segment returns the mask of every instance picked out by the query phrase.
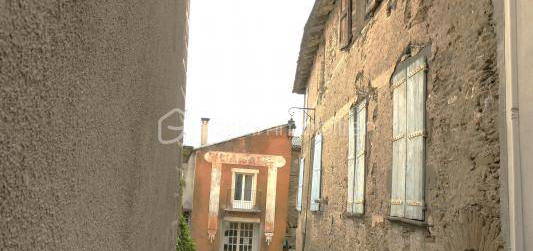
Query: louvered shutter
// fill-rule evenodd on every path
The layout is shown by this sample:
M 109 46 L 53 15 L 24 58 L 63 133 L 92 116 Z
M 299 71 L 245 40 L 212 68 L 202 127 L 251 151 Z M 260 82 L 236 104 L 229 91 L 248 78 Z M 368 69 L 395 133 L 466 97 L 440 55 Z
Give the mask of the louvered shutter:
M 350 110 L 348 122 L 349 123 L 348 128 L 348 145 L 347 168 L 347 213 L 353 213 L 354 206 L 353 201 L 354 203 L 354 193 L 355 159 L 355 154 L 356 156 L 355 149 L 356 140 L 355 129 L 356 125 L 355 121 L 356 111 L 355 107 Z
M 418 220 L 424 220 L 423 210 L 424 208 L 424 162 L 425 106 L 425 70 L 426 66 L 424 57 L 420 57 L 407 67 L 407 119 L 407 151 L 406 174 L 406 192 L 405 217 Z
M 357 214 L 364 214 L 364 205 L 365 175 L 365 154 L 366 148 L 365 144 L 366 136 L 366 101 L 362 101 L 357 108 L 356 125 L 356 152 L 355 165 L 354 204 L 353 202 L 354 207 L 353 211 Z
M 404 205 L 405 201 L 405 188 L 406 144 L 406 82 L 406 68 L 394 74 L 392 82 L 393 92 L 393 152 L 392 175 L 391 206 L 390 216 L 405 217 L 405 209 Z
M 351 27 L 351 20 L 352 16 L 351 11 L 351 4 L 352 0 L 341 0 L 340 18 L 339 22 L 340 20 L 339 26 L 340 24 L 339 37 L 340 45 L 341 49 L 346 48 L 349 44 L 352 36 Z
M 310 211 L 318 211 L 320 208 L 320 204 L 321 178 L 321 167 L 322 141 L 322 137 L 320 133 L 315 136 L 314 149 L 313 162 L 312 179 L 312 183 L 310 203 Z
M 304 166 L 305 166 L 304 162 L 304 158 L 300 158 L 299 168 L 298 185 L 297 204 L 297 210 L 300 211 L 302 210 L 302 204 L 303 188 L 304 170 Z

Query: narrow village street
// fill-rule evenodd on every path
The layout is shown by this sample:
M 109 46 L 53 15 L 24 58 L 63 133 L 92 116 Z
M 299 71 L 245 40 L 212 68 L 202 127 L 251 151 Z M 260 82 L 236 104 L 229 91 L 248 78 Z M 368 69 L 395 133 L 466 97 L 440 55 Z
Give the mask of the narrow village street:
M 199 1 L 181 0 L 106 1 L 46 0 L 0 0 L 0 250 L 338 251 L 475 251 L 524 251 L 533 250 L 533 184 L 533 50 L 533 1 L 529 0 L 267 0 Z

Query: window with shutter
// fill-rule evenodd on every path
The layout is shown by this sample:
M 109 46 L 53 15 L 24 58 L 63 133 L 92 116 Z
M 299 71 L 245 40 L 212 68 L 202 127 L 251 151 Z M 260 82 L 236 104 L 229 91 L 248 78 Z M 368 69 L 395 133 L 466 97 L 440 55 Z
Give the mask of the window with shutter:
M 374 11 L 381 1 L 382 0 L 365 0 L 365 15 L 367 15 Z
M 405 217 L 418 220 L 424 220 L 423 210 L 424 208 L 424 181 L 425 129 L 425 67 L 426 69 L 425 59 L 422 57 L 414 61 L 407 69 L 407 119 L 407 136 L 406 185 L 406 202 Z
M 313 157 L 311 190 L 310 203 L 310 211 L 316 211 L 320 210 L 320 204 L 321 182 L 321 171 L 322 139 L 322 135 L 319 133 L 315 135 L 314 142 L 314 150 Z
M 359 214 L 364 214 L 364 200 L 365 178 L 364 180 L 365 172 L 365 163 L 366 141 L 366 101 L 362 101 L 359 105 L 356 109 L 357 109 L 356 123 L 357 130 L 356 131 L 356 147 L 355 166 L 354 205 L 354 213 Z
M 424 56 L 413 61 L 405 68 L 397 72 L 392 78 L 393 96 L 393 154 L 392 177 L 391 206 L 391 216 L 408 218 L 418 220 L 424 220 L 424 166 L 425 144 L 425 92 L 426 78 L 425 73 L 426 65 Z
M 349 113 L 348 138 L 348 147 L 347 168 L 348 166 L 347 175 L 347 183 L 348 181 L 347 188 L 347 213 L 354 213 L 353 209 L 354 209 L 353 203 L 354 201 L 354 193 L 355 159 L 355 145 L 356 141 L 355 137 L 356 133 L 355 134 L 356 122 L 355 124 L 356 109 L 352 108 Z
M 393 78 L 392 88 L 394 88 L 393 93 L 393 154 L 392 177 L 391 206 L 391 216 L 404 217 L 405 185 L 405 169 L 406 149 L 405 136 L 406 126 L 405 119 L 406 107 L 405 105 L 406 101 L 405 97 L 406 81 L 406 70 L 404 69 L 397 73 Z
M 352 36 L 352 31 L 351 33 L 352 25 L 352 17 L 351 4 L 352 0 L 341 0 L 340 4 L 341 6 L 340 10 L 339 31 L 339 40 L 340 48 L 343 49 L 347 47 L 350 44 Z
M 364 210 L 365 168 L 366 131 L 366 101 L 364 101 L 350 111 L 349 120 L 349 126 L 348 163 L 348 187 L 347 210 L 349 213 L 364 214 Z
M 300 211 L 302 210 L 302 206 L 303 188 L 304 168 L 304 158 L 300 158 L 299 169 L 298 187 L 297 202 L 296 210 Z

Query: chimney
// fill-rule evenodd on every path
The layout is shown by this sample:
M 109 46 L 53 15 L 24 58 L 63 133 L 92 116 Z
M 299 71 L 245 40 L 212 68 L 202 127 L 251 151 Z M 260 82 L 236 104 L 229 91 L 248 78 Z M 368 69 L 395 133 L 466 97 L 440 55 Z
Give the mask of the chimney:
M 208 136 L 208 123 L 210 119 L 208 118 L 201 118 L 202 123 L 201 128 L 201 146 L 203 146 L 207 144 Z

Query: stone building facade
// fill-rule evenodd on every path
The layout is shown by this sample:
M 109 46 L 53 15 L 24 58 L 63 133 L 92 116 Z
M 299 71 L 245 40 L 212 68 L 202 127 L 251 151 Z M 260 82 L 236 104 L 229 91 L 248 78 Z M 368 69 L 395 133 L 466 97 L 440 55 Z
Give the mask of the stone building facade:
M 305 95 L 305 106 L 313 109 L 305 119 L 301 154 L 304 160 L 301 194 L 302 198 L 297 233 L 297 250 L 502 250 L 506 244 L 501 230 L 500 189 L 500 157 L 499 116 L 500 84 L 497 67 L 497 42 L 492 1 L 358 0 L 317 0 L 305 29 L 293 91 Z

